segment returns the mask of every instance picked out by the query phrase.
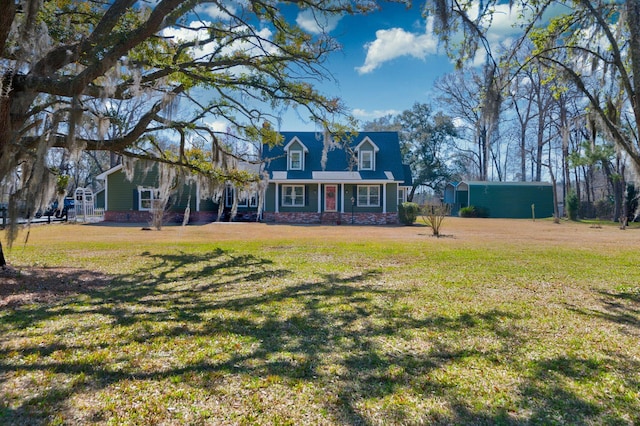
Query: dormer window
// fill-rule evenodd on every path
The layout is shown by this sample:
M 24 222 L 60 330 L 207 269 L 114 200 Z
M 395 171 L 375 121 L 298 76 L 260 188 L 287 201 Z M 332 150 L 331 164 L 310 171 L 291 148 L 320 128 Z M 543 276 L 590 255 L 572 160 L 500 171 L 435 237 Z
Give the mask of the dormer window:
M 379 150 L 378 146 L 368 137 L 365 137 L 364 140 L 357 145 L 356 150 L 358 154 L 358 169 L 361 171 L 376 171 L 376 154 Z
M 301 171 L 305 170 L 305 154 L 309 152 L 307 148 L 296 136 L 283 148 L 287 154 L 287 170 L 297 170 Z
M 293 150 L 289 151 L 289 170 L 303 170 L 303 151 L 301 150 Z
M 359 170 L 373 170 L 373 165 L 374 161 L 373 159 L 374 155 L 373 151 L 367 150 L 363 150 L 359 151 Z

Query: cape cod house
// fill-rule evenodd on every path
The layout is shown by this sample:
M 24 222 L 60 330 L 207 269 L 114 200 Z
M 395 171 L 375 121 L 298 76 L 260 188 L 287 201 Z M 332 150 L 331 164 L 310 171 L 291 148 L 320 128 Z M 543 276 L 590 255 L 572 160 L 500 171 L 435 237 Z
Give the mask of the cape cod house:
M 237 200 L 233 187 L 229 186 L 220 201 L 224 200 L 223 209 L 210 198 L 203 197 L 197 183 L 188 184 L 171 196 L 169 217 L 171 221 L 180 222 L 188 204 L 190 221 L 209 222 L 217 220 L 219 212 L 223 212 L 222 221 L 230 220 L 233 203 L 237 203 L 235 220 L 255 221 L 259 218 L 268 222 L 291 223 L 317 223 L 394 224 L 398 222 L 398 205 L 405 201 L 411 185 L 410 169 L 402 163 L 398 136 L 397 132 L 362 132 L 353 137 L 348 149 L 336 146 L 325 149 L 324 134 L 315 132 L 282 132 L 284 143 L 274 147 L 263 146 L 264 169 L 262 174 L 268 183 L 263 191 Z M 103 200 L 105 212 L 103 220 L 117 222 L 145 222 L 150 220 L 153 201 L 158 191 L 158 172 L 153 168 L 146 170 L 137 166 L 130 181 L 126 177 L 122 165 L 117 165 L 96 177 L 104 183 Z
M 409 168 L 402 163 L 398 132 L 362 132 L 351 136 L 348 149 L 326 143 L 324 134 L 315 132 L 281 132 L 284 139 L 282 144 L 274 147 L 264 146 L 262 154 L 269 182 L 264 195 L 263 220 L 268 222 L 291 223 L 313 223 L 394 224 L 398 222 L 398 205 L 404 201 L 411 186 L 411 174 Z

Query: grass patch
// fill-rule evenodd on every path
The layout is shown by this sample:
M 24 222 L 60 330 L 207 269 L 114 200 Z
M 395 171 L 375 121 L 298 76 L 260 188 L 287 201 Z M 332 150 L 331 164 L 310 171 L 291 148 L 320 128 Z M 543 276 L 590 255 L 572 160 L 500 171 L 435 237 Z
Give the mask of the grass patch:
M 280 227 L 255 224 L 175 228 L 143 233 L 134 228 L 91 227 L 75 225 L 33 228 L 27 245 L 16 245 L 7 255 L 17 272 L 0 278 L 0 423 L 5 424 L 542 424 L 634 424 L 640 422 L 640 271 L 636 264 L 637 238 L 630 229 L 608 236 L 586 224 L 553 224 L 545 221 L 519 222 L 507 239 L 500 233 L 507 226 L 484 220 L 451 220 L 444 231 L 454 237 L 440 240 L 425 237 L 420 227 Z M 519 240 L 527 228 L 533 237 Z

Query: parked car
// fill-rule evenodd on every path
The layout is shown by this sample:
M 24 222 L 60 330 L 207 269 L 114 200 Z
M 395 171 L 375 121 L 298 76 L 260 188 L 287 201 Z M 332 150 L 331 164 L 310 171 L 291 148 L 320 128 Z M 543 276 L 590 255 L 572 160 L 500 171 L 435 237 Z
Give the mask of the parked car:
M 61 218 L 67 216 L 68 210 L 76 208 L 75 207 L 74 199 L 68 197 L 64 199 L 62 210 L 58 208 L 58 200 L 54 201 L 44 212 L 40 212 L 36 213 L 36 217 L 47 216 L 53 216 L 57 218 Z

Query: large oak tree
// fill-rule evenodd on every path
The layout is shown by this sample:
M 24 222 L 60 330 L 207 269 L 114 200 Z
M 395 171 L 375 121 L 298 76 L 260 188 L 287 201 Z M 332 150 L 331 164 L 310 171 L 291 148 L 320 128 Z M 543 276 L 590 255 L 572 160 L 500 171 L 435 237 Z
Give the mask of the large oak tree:
M 12 207 L 21 205 L 31 212 L 50 199 L 58 173 L 46 162 L 51 149 L 63 149 L 73 153 L 83 150 L 106 150 L 130 157 L 149 158 L 176 166 L 216 180 L 249 178 L 245 175 L 235 175 L 228 159 L 243 151 L 233 148 L 245 141 L 277 141 L 278 115 L 287 108 L 297 108 L 300 115 L 327 127 L 334 115 L 344 112 L 339 99 L 329 99 L 315 90 L 313 84 L 331 75 L 322 65 L 326 55 L 340 46 L 321 29 L 328 16 L 365 12 L 374 9 L 375 3 L 365 0 L 248 0 L 235 2 L 187 0 L 0 0 L 0 170 L 0 181 Z M 194 138 L 208 140 L 211 152 L 197 163 L 185 152 Z M 298 11 L 316 17 L 319 31 L 305 32 L 292 21 Z M 115 103 L 136 103 L 128 119 L 115 121 L 111 112 Z M 165 145 L 160 141 L 168 141 L 177 146 L 170 155 L 163 155 Z M 214 121 L 227 123 L 223 130 L 211 125 Z M 109 130 L 117 124 L 118 132 Z

